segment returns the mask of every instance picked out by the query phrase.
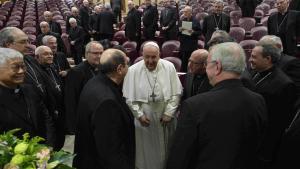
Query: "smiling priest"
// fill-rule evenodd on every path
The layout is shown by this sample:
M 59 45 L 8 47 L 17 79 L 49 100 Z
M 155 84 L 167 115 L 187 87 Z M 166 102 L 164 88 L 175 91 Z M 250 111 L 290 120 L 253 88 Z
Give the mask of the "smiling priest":
M 167 150 L 171 135 L 172 135 L 175 129 L 175 113 L 177 109 L 182 91 L 182 87 L 174 66 L 171 62 L 159 58 L 159 46 L 153 42 L 147 42 L 143 48 L 143 60 L 130 67 L 124 80 L 123 89 L 123 93 L 127 103 L 132 111 L 135 117 L 136 147 L 136 169 L 163 169 L 165 165 L 165 161 L 167 154 Z

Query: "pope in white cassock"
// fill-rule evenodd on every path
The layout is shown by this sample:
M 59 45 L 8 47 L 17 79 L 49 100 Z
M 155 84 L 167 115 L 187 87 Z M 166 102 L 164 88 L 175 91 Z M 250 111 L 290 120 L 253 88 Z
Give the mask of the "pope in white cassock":
M 164 169 L 167 155 L 168 144 L 169 140 L 175 129 L 175 120 L 174 116 L 178 106 L 182 92 L 182 87 L 174 66 L 171 62 L 159 58 L 159 46 L 153 42 L 147 42 L 143 48 L 143 60 L 131 66 L 124 80 L 123 89 L 123 93 L 127 103 L 129 106 L 135 117 L 136 147 L 136 169 Z

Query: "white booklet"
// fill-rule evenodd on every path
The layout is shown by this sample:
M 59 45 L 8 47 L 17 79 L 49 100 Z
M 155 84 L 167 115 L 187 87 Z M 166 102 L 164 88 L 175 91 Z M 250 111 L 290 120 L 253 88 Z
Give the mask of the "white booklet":
M 192 34 L 188 31 L 191 30 L 192 30 L 192 22 L 184 21 L 182 21 L 182 27 L 183 29 L 182 34 L 184 34 L 189 36 Z

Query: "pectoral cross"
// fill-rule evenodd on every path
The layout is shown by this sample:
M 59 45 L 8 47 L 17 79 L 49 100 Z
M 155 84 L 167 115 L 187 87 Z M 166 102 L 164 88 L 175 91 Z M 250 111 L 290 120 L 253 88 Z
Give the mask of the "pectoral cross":
M 57 84 L 55 87 L 59 92 L 61 92 L 60 85 Z
M 37 86 L 38 90 L 39 88 L 41 92 L 44 93 L 44 91 L 42 85 L 43 84 L 38 83 Z
M 215 30 L 219 30 L 219 27 L 216 27 Z
M 155 102 L 155 97 L 158 96 L 154 94 L 154 90 L 150 96 L 151 97 L 153 102 Z

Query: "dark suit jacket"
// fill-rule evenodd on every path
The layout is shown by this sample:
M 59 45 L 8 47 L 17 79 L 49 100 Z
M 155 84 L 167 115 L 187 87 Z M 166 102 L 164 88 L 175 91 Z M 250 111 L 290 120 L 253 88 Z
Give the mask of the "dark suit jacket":
M 275 35 L 281 38 L 283 45 L 283 53 L 293 56 L 295 55 L 297 48 L 297 39 L 300 35 L 300 12 L 291 10 L 289 10 L 286 18 L 282 23 L 280 27 L 279 28 L 280 22 L 278 25 L 278 12 L 272 15 L 268 18 L 268 34 L 273 35 Z
M 111 11 L 104 11 L 100 13 L 98 19 L 98 29 L 100 34 L 114 34 L 113 24 L 117 23 L 116 22 L 116 19 L 114 15 Z
M 166 8 L 161 11 L 160 24 L 161 27 L 164 27 L 168 26 L 168 29 L 165 31 L 171 31 L 175 33 L 176 31 L 177 12 L 176 8 L 172 7 L 168 7 L 170 8 Z
M 126 37 L 131 40 L 138 40 L 140 38 L 141 34 L 141 15 L 139 11 L 134 8 L 133 9 L 129 11 L 126 18 L 125 33 Z
M 150 32 L 154 31 L 154 32 L 158 29 L 158 25 L 157 23 L 159 15 L 158 17 L 158 11 L 156 6 L 152 6 L 152 5 L 150 6 L 145 8 L 143 12 L 143 17 L 142 21 L 144 26 L 144 32 Z
M 238 169 L 236 168 L 251 169 L 256 168 L 257 160 L 257 149 L 261 140 L 266 121 L 267 112 L 263 97 L 245 88 L 239 80 L 232 79 L 220 82 L 212 89 L 208 92 L 197 95 L 184 101 L 175 134 L 173 144 L 170 151 L 167 164 L 167 169 Z
M 135 169 L 135 136 L 134 117 L 124 100 L 119 89 L 119 86 L 116 84 L 105 75 L 99 73 L 97 76 L 89 81 L 84 88 L 80 97 L 78 112 L 78 120 L 75 143 L 75 153 L 77 154 L 74 160 L 74 166 L 78 169 Z
M 242 11 L 242 16 L 245 17 L 253 17 L 254 15 L 256 6 L 263 0 L 236 0 L 236 2 L 241 9 Z
M 80 18 L 81 22 L 81 25 L 85 31 L 88 31 L 89 29 L 89 25 L 90 9 L 88 7 L 82 6 L 79 11 Z
M 51 22 L 48 22 L 50 29 L 50 31 L 55 33 L 59 34 L 60 37 L 62 34 L 62 30 L 60 24 L 54 21 L 49 21 Z M 40 34 L 41 32 L 41 30 L 39 26 L 38 25 L 37 33 Z
M 287 55 L 286 55 L 282 53 L 278 61 L 276 66 L 279 68 L 295 83 L 297 91 L 297 97 L 300 98 L 300 63 L 300 59 Z
M 98 74 L 97 73 L 93 67 L 86 61 L 85 61 L 70 70 L 67 75 L 65 81 L 65 95 L 64 100 L 65 98 L 66 119 L 66 123 L 68 132 L 70 132 L 74 133 L 75 129 L 75 125 L 77 108 L 80 94 L 84 86 L 90 78 L 91 79 L 94 75 Z
M 193 51 L 197 49 L 198 49 L 198 38 L 201 34 L 201 27 L 199 21 L 198 21 L 193 17 L 189 20 L 185 18 L 183 20 L 179 22 L 179 27 L 183 26 L 182 25 L 182 21 L 187 21 L 192 22 L 192 26 L 193 32 L 191 35 L 192 36 L 185 35 L 180 32 L 179 33 L 179 38 L 181 46 L 180 47 L 180 51 Z
M 18 128 L 22 128 L 21 133 L 16 133 L 21 136 L 24 132 L 28 132 L 32 137 L 39 136 L 45 138 L 49 145 L 53 146 L 56 139 L 55 132 L 54 124 L 48 112 L 48 111 L 39 95 L 37 94 L 32 86 L 27 84 L 26 84 L 20 86 L 20 91 L 15 95 L 14 90 L 10 89 L 0 86 L 0 133 L 13 129 Z
M 97 27 L 97 21 L 99 16 L 100 15 L 95 13 L 93 14 L 89 17 L 89 22 L 88 26 L 89 24 L 89 29 L 90 31 L 95 30 L 97 32 L 98 32 Z
M 265 78 L 259 82 L 255 83 L 255 91 L 263 96 L 266 102 L 268 110 L 268 125 L 266 130 L 266 134 L 260 149 L 261 155 L 261 159 L 269 161 L 274 160 L 275 155 L 277 150 L 280 143 L 281 137 L 283 133 L 285 128 L 287 127 L 291 120 L 294 114 L 294 106 L 296 99 L 296 92 L 295 85 L 289 77 L 282 72 L 279 68 L 274 67 L 270 70 L 271 74 L 264 76 Z
M 68 36 L 69 41 L 75 41 L 75 42 L 74 46 L 79 47 L 79 46 L 81 47 L 83 46 L 84 38 L 85 33 L 82 27 L 81 26 L 77 26 L 74 28 L 70 28 L 69 33 L 69 38 Z
M 207 45 L 207 43 L 210 39 L 214 31 L 216 31 L 217 23 L 219 23 L 218 28 L 221 30 L 225 30 L 223 31 L 229 32 L 230 30 L 230 17 L 227 15 L 223 13 L 219 16 L 221 16 L 220 21 L 220 24 L 218 20 L 214 18 L 215 14 L 210 15 L 204 18 L 203 22 L 203 26 L 202 31 L 204 36 L 205 34 L 205 42 Z
M 185 83 L 183 93 L 183 99 L 186 99 L 195 95 L 198 94 L 209 91 L 212 87 L 209 82 L 208 78 L 206 74 L 201 76 L 204 76 L 201 82 L 199 89 L 197 93 L 193 93 L 193 84 L 195 76 L 195 75 L 191 73 L 187 73 L 185 78 Z
M 291 1 L 289 5 L 289 9 L 292 10 L 300 11 L 300 1 L 298 0 L 291 0 Z

